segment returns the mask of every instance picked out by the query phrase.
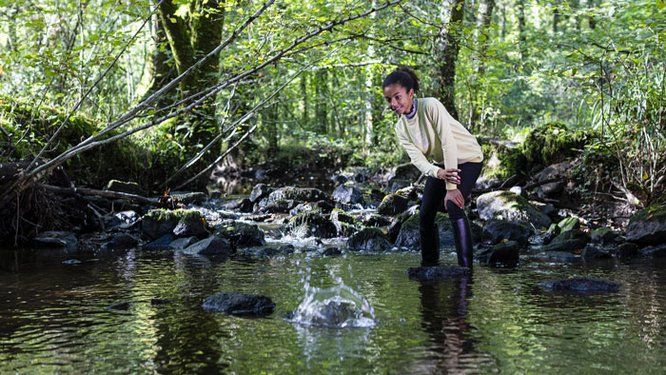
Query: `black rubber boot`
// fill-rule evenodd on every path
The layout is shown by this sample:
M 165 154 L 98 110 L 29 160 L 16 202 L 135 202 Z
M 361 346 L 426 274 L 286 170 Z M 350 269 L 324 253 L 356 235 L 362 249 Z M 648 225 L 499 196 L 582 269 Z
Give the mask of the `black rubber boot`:
M 458 266 L 465 267 L 472 269 L 473 261 L 473 245 L 470 228 L 467 217 L 456 219 L 451 219 L 451 221 L 454 237 L 458 261 Z
M 421 266 L 424 267 L 439 266 L 439 234 L 436 224 L 429 228 L 420 228 L 420 243 L 422 259 L 421 262 Z

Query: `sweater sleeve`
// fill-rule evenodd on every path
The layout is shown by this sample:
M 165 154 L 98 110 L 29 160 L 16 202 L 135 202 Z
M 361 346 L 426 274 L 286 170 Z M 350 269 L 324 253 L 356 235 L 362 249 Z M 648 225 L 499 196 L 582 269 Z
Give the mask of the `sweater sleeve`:
M 436 99 L 434 99 L 428 109 L 427 113 L 432 124 L 441 142 L 445 168 L 458 168 L 458 148 L 450 125 L 452 121 L 455 121 L 440 101 Z M 450 183 L 447 180 L 446 185 L 446 190 L 454 190 L 458 188 L 456 184 Z
M 424 154 L 412 143 L 402 127 L 398 125 L 395 127 L 397 136 L 399 142 L 405 150 L 410 158 L 412 164 L 418 168 L 423 174 L 429 177 L 437 177 L 437 172 L 439 168 L 428 161 Z

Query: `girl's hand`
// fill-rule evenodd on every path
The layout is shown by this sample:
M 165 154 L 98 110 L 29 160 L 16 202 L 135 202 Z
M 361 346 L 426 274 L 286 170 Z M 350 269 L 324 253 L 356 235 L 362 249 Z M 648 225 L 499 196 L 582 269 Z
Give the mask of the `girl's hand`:
M 458 189 L 454 189 L 456 190 L 448 190 L 444 199 L 444 204 L 446 208 L 447 201 L 451 201 L 455 204 L 460 208 L 463 209 L 464 207 L 464 199 L 461 193 Z
M 456 168 L 442 169 L 440 168 L 437 173 L 437 178 L 446 180 L 448 182 L 455 184 L 460 184 L 460 178 L 458 174 L 461 170 Z

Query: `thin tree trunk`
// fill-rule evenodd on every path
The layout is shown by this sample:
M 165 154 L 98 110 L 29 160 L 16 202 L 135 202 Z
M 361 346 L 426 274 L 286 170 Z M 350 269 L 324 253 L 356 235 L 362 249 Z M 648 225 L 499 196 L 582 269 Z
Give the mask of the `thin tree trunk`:
M 454 118 L 458 118 L 458 114 L 455 104 L 455 74 L 456 62 L 459 50 L 458 37 L 464 12 L 464 6 L 465 0 L 445 0 L 443 6 L 441 17 L 441 27 L 435 42 L 435 59 L 437 62 L 437 68 L 438 74 L 436 78 L 438 85 L 438 93 L 445 107 Z
M 519 47 L 521 56 L 521 60 L 525 61 L 528 57 L 526 41 L 526 28 L 525 17 L 524 0 L 517 0 L 517 13 L 519 32 Z
M 477 25 L 475 43 L 478 49 L 475 73 L 475 88 L 472 94 L 476 97 L 472 102 L 472 115 L 470 121 L 470 127 L 476 125 L 480 117 L 480 107 L 478 101 L 480 88 L 479 90 L 478 82 L 481 82 L 485 73 L 485 61 L 487 57 L 487 50 L 489 39 L 489 31 L 492 19 L 492 13 L 495 6 L 495 0 L 482 0 L 479 6 L 479 15 L 477 19 Z
M 318 133 L 323 134 L 325 133 L 328 127 L 328 123 L 327 118 L 328 118 L 327 101 L 326 95 L 328 82 L 328 75 L 326 69 L 318 69 L 315 74 L 315 89 L 316 93 L 315 110 L 315 116 L 316 120 L 315 129 Z

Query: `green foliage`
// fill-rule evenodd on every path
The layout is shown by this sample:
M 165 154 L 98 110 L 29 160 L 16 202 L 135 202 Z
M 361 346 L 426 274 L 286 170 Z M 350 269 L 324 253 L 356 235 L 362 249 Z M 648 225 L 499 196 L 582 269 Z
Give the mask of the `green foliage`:
M 560 162 L 576 154 L 576 149 L 581 149 L 585 144 L 589 136 L 585 131 L 571 131 L 563 123 L 551 123 L 536 128 L 531 131 L 522 145 L 521 151 L 529 165 L 546 165 Z

